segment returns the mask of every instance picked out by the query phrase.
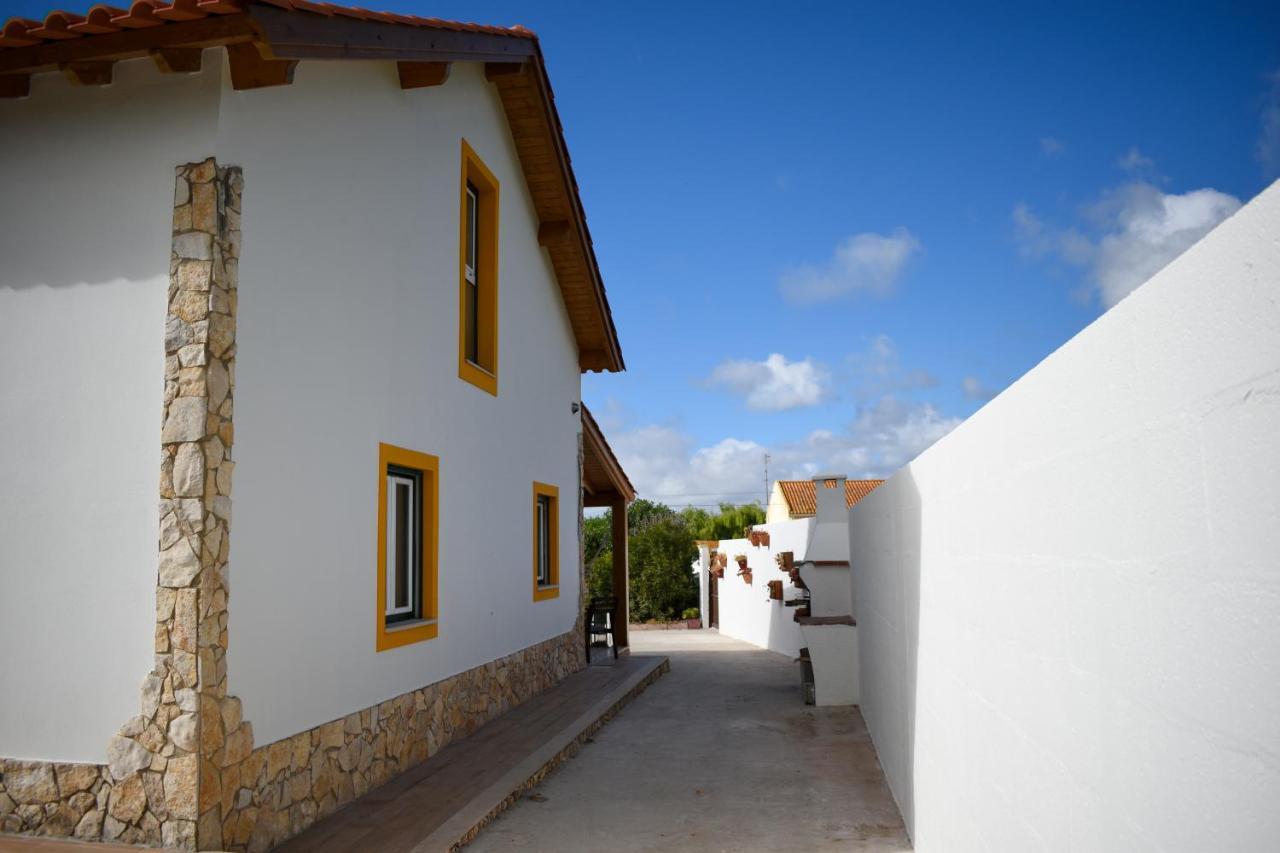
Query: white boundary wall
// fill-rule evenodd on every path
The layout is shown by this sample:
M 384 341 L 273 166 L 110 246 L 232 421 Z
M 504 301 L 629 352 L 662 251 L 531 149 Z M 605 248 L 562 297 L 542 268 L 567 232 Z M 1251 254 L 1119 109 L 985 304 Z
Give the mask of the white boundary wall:
M 793 597 L 797 591 L 791 586 L 789 576 L 777 568 L 775 554 L 788 550 L 792 551 L 797 562 L 803 559 L 812 519 L 790 521 L 759 525 L 755 529 L 769 531 L 770 546 L 753 547 L 747 539 L 721 540 L 716 550 L 727 555 L 728 561 L 724 577 L 718 582 L 719 630 L 724 635 L 791 657 L 798 656 L 802 641 L 799 627 L 793 620 L 795 609 L 768 597 L 767 581 L 782 580 L 784 584 L 784 597 Z M 733 557 L 745 553 L 754 580 L 750 586 L 737 574 L 738 566 Z M 705 591 L 708 581 L 705 572 L 700 572 L 700 582 Z M 704 620 L 710 616 L 704 609 Z
M 1275 185 L 851 510 L 850 536 L 860 643 L 862 708 L 889 781 L 920 851 L 1280 850 L 1280 341 L 1280 185 Z

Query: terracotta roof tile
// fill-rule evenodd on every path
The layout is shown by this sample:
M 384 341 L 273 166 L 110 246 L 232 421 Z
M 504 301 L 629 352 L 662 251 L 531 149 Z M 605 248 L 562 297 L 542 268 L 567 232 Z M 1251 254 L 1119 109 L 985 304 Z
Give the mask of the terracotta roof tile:
M 793 517 L 808 517 L 816 514 L 816 490 L 813 480 L 779 480 L 777 483 L 789 508 L 789 514 Z M 846 506 L 850 508 L 885 481 L 882 479 L 870 479 L 856 480 L 850 479 L 845 481 L 845 492 Z
M 15 17 L 6 21 L 0 41 L 0 49 L 27 47 L 41 43 L 115 32 L 124 29 L 158 26 L 168 22 L 197 20 L 214 15 L 237 14 L 256 2 L 286 10 L 328 16 L 335 16 L 424 28 L 498 35 L 529 39 L 537 38 L 532 31 L 522 26 L 506 27 L 373 11 L 361 8 L 300 0 L 172 0 L 166 3 L 161 0 L 136 0 L 127 10 L 104 5 L 95 5 L 85 16 L 54 9 L 41 21 Z

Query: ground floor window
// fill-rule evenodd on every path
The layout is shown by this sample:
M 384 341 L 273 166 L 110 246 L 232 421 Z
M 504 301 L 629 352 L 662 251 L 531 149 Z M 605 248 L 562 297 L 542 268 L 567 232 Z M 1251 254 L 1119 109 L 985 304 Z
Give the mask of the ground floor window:
M 533 486 L 533 597 L 535 601 L 558 597 L 558 487 L 536 482 Z
M 438 457 L 386 444 L 379 445 L 378 537 L 377 548 L 377 650 L 381 651 L 437 636 L 438 484 Z

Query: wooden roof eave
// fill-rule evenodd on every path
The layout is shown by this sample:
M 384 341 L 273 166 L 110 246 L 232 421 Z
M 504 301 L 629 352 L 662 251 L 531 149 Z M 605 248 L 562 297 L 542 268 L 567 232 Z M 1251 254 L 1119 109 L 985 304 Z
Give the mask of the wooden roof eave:
M 583 447 L 584 454 L 601 469 L 607 480 L 611 491 L 621 496 L 626 503 L 630 503 L 636 499 L 636 491 L 591 413 L 584 404 L 582 408 Z M 601 491 L 595 483 L 589 491 L 596 492 Z
M 625 365 L 593 246 L 540 48 L 535 44 L 535 53 L 527 63 L 491 63 L 486 66 L 486 76 L 498 88 L 540 221 L 539 241 L 547 250 L 559 276 L 565 266 L 586 280 L 585 291 L 572 301 L 566 293 L 566 305 L 579 342 L 580 369 L 584 371 L 625 371 Z
M 262 38 L 249 13 L 229 14 L 141 29 L 123 29 L 117 32 L 70 40 L 44 43 L 0 51 L 0 74 L 29 74 L 55 70 L 66 63 L 86 61 L 113 61 L 145 57 L 154 50 L 168 48 L 199 48 L 229 45 L 258 41 Z

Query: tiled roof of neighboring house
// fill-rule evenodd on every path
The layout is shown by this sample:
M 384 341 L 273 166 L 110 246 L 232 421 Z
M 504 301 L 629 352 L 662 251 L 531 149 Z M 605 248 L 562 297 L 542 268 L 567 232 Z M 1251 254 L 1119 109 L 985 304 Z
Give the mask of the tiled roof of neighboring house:
M 538 240 L 550 257 L 579 347 L 580 369 L 622 371 L 625 366 L 537 35 L 521 26 L 500 27 L 373 11 L 303 0 L 137 0 L 127 9 L 98 4 L 83 15 L 53 10 L 41 21 L 11 17 L 0 32 L 0 98 L 28 96 L 30 74 L 58 70 L 82 85 L 110 84 L 114 61 L 151 56 L 163 71 L 198 71 L 201 48 L 225 47 L 231 63 L 233 86 L 237 89 L 289 84 L 298 60 L 381 60 L 398 62 L 402 88 L 440 84 L 452 61 L 481 62 L 503 105 L 539 223 Z
M 816 489 L 813 480 L 778 480 L 777 484 L 789 508 L 789 513 L 793 518 L 816 515 Z M 846 506 L 850 508 L 885 481 L 882 479 L 853 480 L 845 480 L 845 490 Z

